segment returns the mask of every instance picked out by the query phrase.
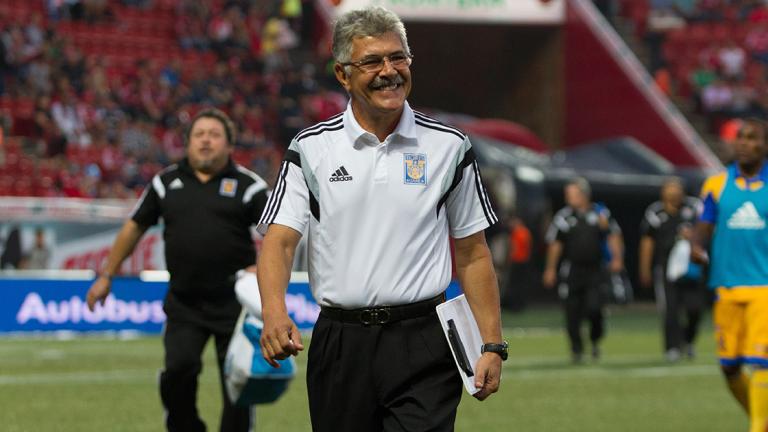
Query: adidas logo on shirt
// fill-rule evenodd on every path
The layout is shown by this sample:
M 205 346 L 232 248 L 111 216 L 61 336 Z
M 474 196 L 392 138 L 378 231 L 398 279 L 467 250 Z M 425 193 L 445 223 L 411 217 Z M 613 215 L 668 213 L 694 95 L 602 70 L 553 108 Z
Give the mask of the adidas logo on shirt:
M 330 175 L 329 181 L 331 182 L 350 181 L 354 179 L 347 171 L 344 166 L 342 166 Z
M 179 178 L 175 178 L 169 185 L 169 189 L 179 189 L 183 188 L 183 183 Z
M 728 228 L 735 229 L 756 230 L 765 228 L 765 220 L 761 218 L 756 208 L 752 202 L 747 201 L 737 210 L 733 213 L 727 222 Z

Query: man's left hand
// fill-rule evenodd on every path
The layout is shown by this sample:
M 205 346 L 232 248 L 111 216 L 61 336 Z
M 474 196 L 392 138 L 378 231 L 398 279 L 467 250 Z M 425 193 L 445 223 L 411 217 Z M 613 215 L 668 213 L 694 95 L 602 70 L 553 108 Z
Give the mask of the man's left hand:
M 500 383 L 502 364 L 502 358 L 496 353 L 487 352 L 482 354 L 476 365 L 475 372 L 475 386 L 481 390 L 473 395 L 478 400 L 482 401 L 492 394 L 498 391 Z

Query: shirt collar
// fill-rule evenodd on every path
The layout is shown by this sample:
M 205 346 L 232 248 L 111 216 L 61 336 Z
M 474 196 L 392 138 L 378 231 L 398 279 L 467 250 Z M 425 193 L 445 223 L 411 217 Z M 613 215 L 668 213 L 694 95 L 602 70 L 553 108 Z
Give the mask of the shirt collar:
M 768 181 L 768 160 L 764 161 L 761 169 L 756 176 L 748 179 L 744 179 L 752 181 L 759 180 L 764 182 Z M 741 173 L 738 167 L 738 163 L 732 163 L 728 168 L 729 174 L 734 178 L 744 177 Z
M 236 173 L 236 168 L 233 161 L 230 157 L 228 161 L 222 170 L 211 177 L 211 179 L 215 179 L 226 175 Z M 196 178 L 194 171 L 191 166 L 187 157 L 186 157 L 178 162 L 178 166 L 180 170 Z
M 350 101 L 343 116 L 343 125 L 353 146 L 358 140 L 364 136 L 371 136 L 377 139 L 373 134 L 363 129 L 355 118 Z M 396 128 L 391 134 L 391 136 L 398 136 L 404 138 L 416 138 L 415 131 L 415 121 L 414 114 L 407 101 L 405 101 L 403 111 L 400 119 Z

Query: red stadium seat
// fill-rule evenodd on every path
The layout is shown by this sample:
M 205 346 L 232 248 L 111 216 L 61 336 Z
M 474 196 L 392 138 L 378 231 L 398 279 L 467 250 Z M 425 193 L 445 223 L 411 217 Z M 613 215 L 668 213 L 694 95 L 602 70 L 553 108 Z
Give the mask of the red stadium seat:
M 32 182 L 29 177 L 19 177 L 14 181 L 13 188 L 13 196 L 34 196 L 34 191 Z
M 722 41 L 727 41 L 732 39 L 731 28 L 730 24 L 723 22 L 721 23 L 715 23 L 711 26 L 710 33 L 710 37 L 715 40 Z
M 686 33 L 686 38 L 689 42 L 692 41 L 707 41 L 711 40 L 711 34 L 712 28 L 710 24 L 704 23 L 698 23 L 691 25 Z
M 2 175 L 0 178 L 0 196 L 10 196 L 13 194 L 14 178 L 9 175 Z

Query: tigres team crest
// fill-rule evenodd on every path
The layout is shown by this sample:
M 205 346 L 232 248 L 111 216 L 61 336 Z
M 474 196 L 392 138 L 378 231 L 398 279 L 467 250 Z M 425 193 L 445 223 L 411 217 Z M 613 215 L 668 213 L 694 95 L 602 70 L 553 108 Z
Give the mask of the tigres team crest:
M 406 184 L 427 185 L 427 159 L 425 154 L 416 154 L 406 153 L 404 156 L 404 160 L 405 176 L 404 181 Z
M 237 180 L 229 178 L 223 178 L 221 181 L 219 193 L 220 195 L 228 197 L 234 197 L 236 193 L 237 187 Z

